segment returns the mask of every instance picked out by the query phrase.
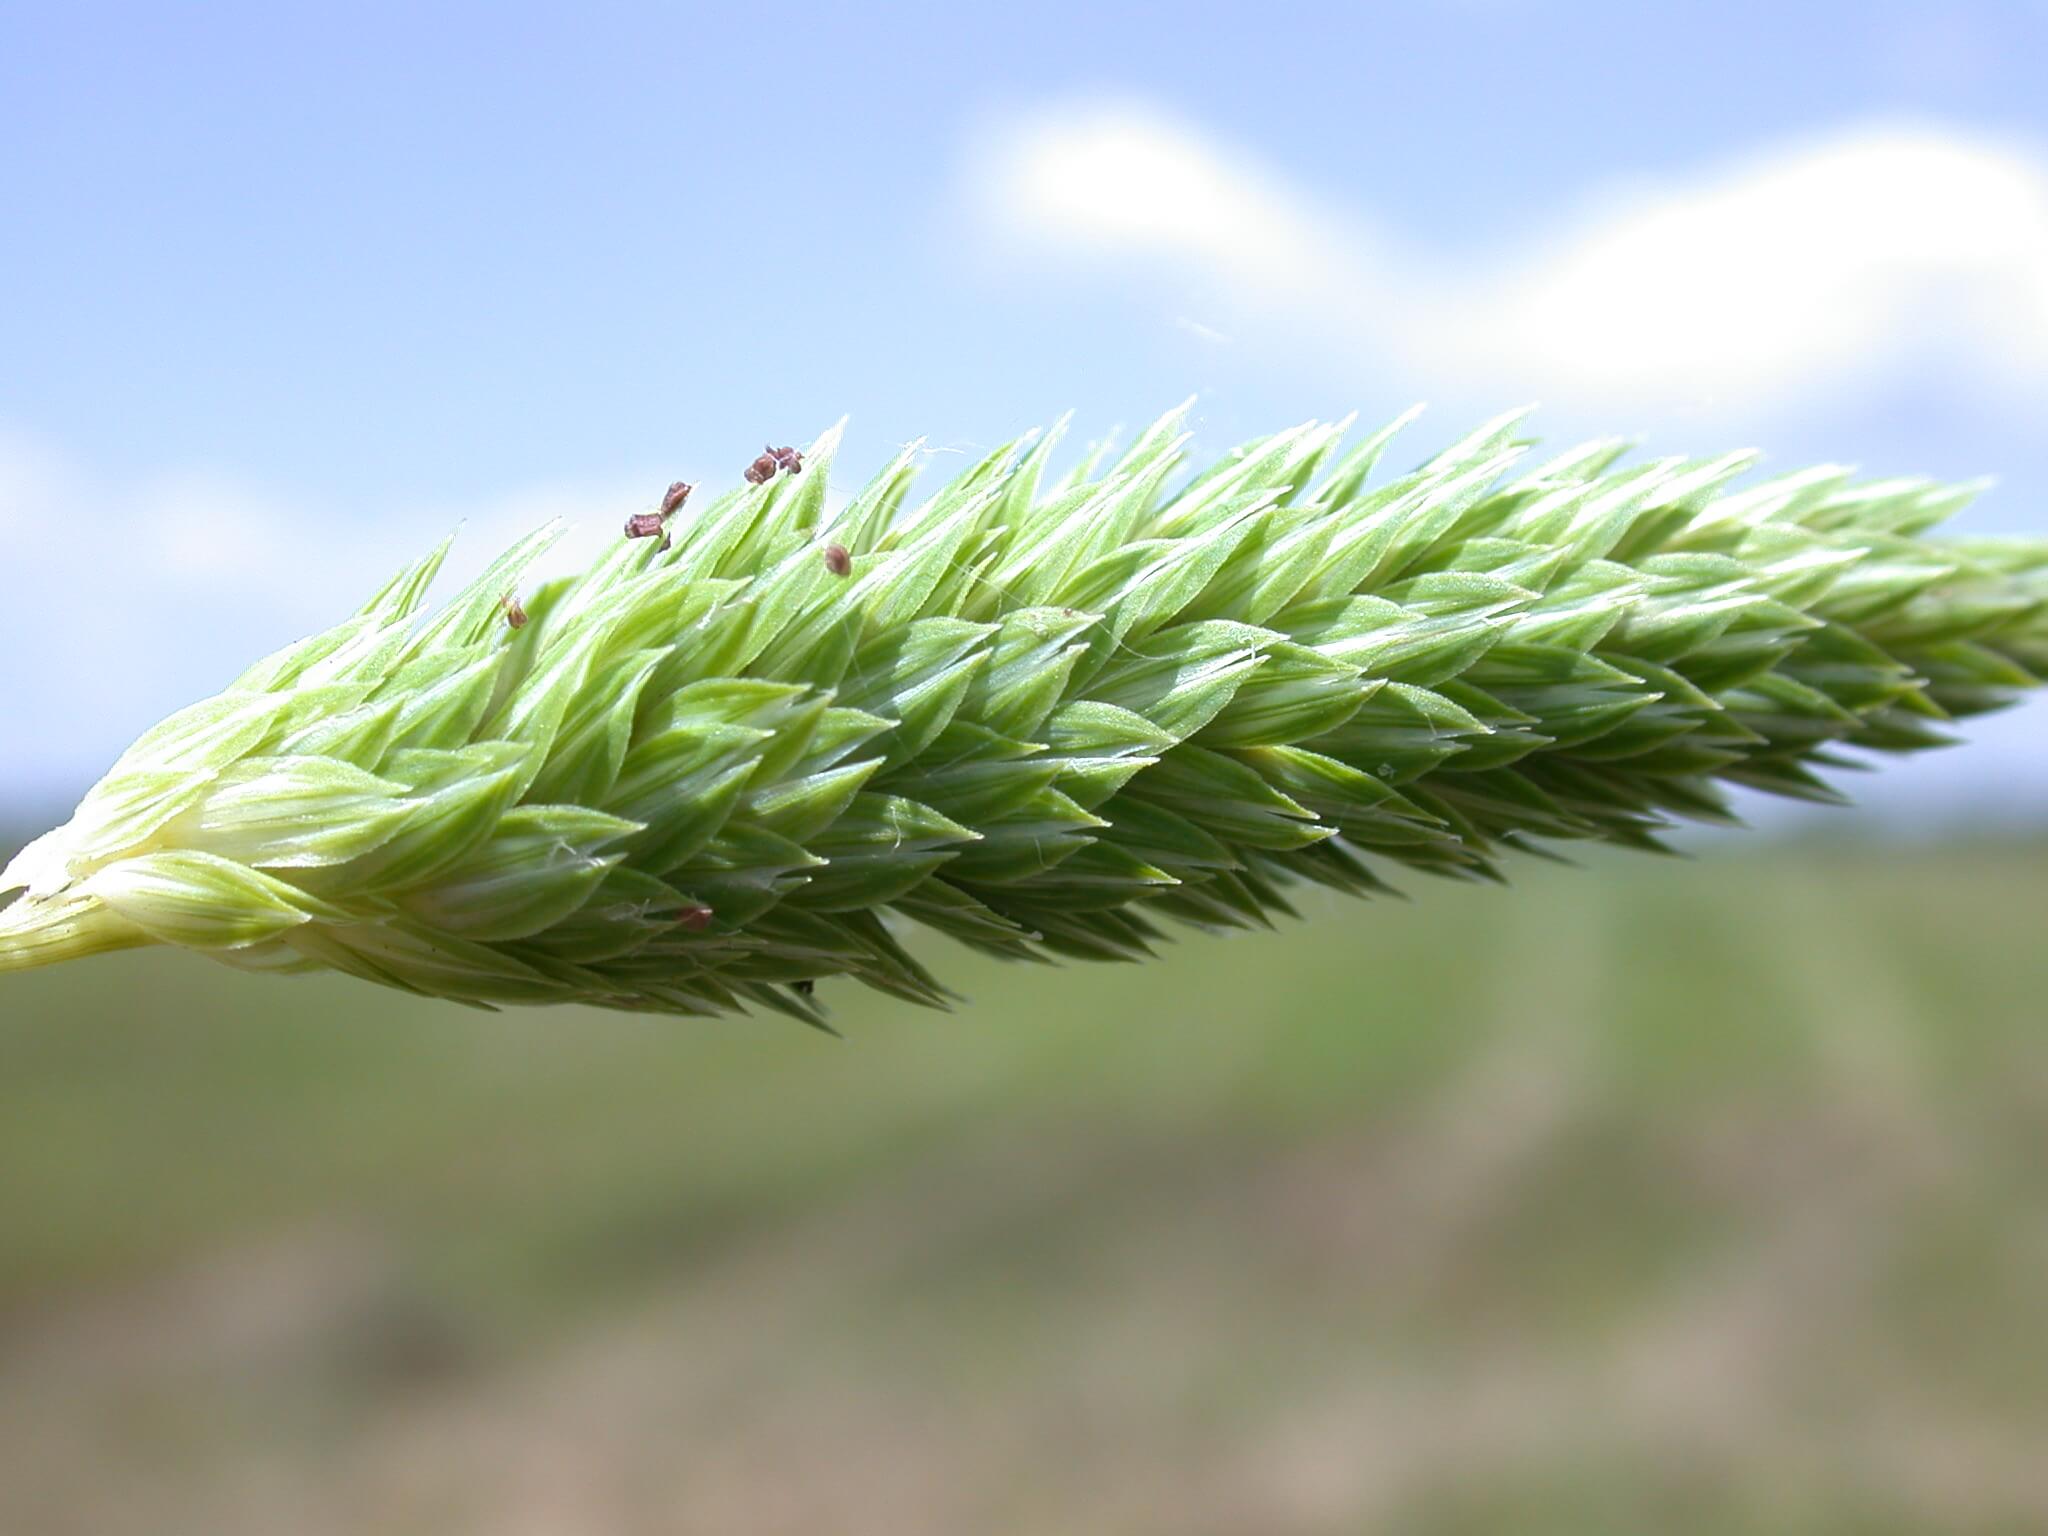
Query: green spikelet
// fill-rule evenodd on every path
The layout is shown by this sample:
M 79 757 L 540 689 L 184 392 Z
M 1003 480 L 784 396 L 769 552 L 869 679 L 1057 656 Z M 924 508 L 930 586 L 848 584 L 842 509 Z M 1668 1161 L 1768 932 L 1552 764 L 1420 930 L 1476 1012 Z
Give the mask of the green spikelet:
M 1173 921 L 1216 930 L 1266 923 L 1299 881 L 1373 895 L 1397 868 L 1497 879 L 1502 855 L 1586 838 L 1653 850 L 1672 819 L 1726 820 L 1722 784 L 1833 800 L 1821 769 L 1943 743 L 1945 722 L 2005 704 L 2048 672 L 2048 543 L 1925 539 L 1970 493 L 1917 481 L 1862 482 L 1822 469 L 1731 490 L 1748 457 L 1621 465 L 1618 445 L 1594 444 L 1527 471 L 1516 417 L 1492 423 L 1406 475 L 1372 483 L 1392 427 L 1344 453 L 1341 427 L 1308 425 L 1244 446 L 1188 479 L 1177 412 L 1114 461 L 1052 477 L 1053 433 L 1004 446 L 914 510 L 905 506 L 916 454 L 908 450 L 834 516 L 824 496 L 836 432 L 812 447 L 807 464 L 673 517 L 669 540 L 624 538 L 582 575 L 532 591 L 516 629 L 504 604 L 553 533 L 532 536 L 431 617 L 423 605 L 442 550 L 404 572 L 343 625 L 284 650 L 139 740 L 76 811 L 0 874 L 0 971 L 146 943 L 178 944 L 252 971 L 332 970 L 474 1005 L 570 1002 L 689 1015 L 763 1005 L 819 1022 L 806 982 L 844 975 L 919 1004 L 947 996 L 898 941 L 894 919 L 910 919 L 1002 957 L 1140 958 Z

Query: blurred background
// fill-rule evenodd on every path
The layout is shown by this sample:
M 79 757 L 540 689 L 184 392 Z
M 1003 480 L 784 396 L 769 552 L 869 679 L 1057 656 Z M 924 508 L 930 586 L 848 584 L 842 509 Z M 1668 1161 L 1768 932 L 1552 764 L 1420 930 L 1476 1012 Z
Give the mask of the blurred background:
M 1232 942 L 1192 938 L 1146 969 L 1006 969 L 922 945 L 972 1002 L 950 1018 L 834 996 L 843 1045 L 778 1021 L 658 1022 L 581 1012 L 473 1014 L 335 981 L 257 981 L 177 955 L 120 955 L 0 986 L 0 1531 L 1693 1532 L 2011 1532 L 2048 1528 L 2048 950 L 2048 707 L 1977 726 L 1968 745 L 1855 781 L 1858 811 L 1800 814 L 1749 801 L 1755 835 L 1689 840 L 1695 859 L 1527 868 L 1508 892 L 1411 881 L 1412 904 L 1306 900 L 1301 924 Z M 148 724 L 319 624 L 457 523 L 467 566 L 550 514 L 577 518 L 588 549 L 674 478 L 729 485 L 764 441 L 800 441 L 849 411 L 848 483 L 923 435 L 933 477 L 1065 408 L 1089 437 L 1198 395 L 1198 451 L 1354 407 L 1372 422 L 1427 398 L 1408 459 L 1525 400 L 1550 438 L 1629 433 L 1655 454 L 1760 446 L 1768 463 L 1997 479 L 1964 531 L 2048 531 L 2048 113 L 2038 93 L 2048 16 L 2039 4 L 1606 7 L 1468 0 L 1433 7 L 868 7 L 13 5 L 0 27 L 0 849 L 42 830 Z

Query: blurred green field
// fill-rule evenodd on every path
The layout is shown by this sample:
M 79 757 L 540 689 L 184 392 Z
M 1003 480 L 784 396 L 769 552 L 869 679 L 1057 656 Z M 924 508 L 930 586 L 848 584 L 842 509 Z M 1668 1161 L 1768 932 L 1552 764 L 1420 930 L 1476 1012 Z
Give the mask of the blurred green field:
M 973 1004 L 945 1017 L 846 990 L 831 998 L 845 1043 L 775 1020 L 659 1021 L 586 1012 L 476 1014 L 336 981 L 255 980 L 178 955 L 131 954 L 0 982 L 0 1531 L 1351 1532 L 2012 1532 L 2048 1529 L 2048 847 L 1955 849 L 1790 847 L 1522 872 L 1513 890 L 1423 883 L 1411 904 L 1306 899 L 1303 924 L 1226 941 L 1190 937 L 1149 968 L 1020 969 L 926 947 Z

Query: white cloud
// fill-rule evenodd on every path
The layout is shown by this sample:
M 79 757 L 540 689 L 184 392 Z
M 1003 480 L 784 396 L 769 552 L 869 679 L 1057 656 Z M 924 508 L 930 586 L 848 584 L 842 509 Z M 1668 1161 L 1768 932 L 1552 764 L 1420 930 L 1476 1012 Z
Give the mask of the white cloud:
M 1203 138 L 1175 121 L 1141 108 L 1107 106 L 1044 114 L 991 137 L 979 147 L 975 179 L 986 195 L 985 211 L 1026 236 L 1059 240 L 1097 254 L 1152 256 L 1205 271 L 1256 294 L 1326 286 L 1357 264 L 1358 234 L 1338 227 L 1258 161 Z
M 2022 147 L 1927 126 L 1874 125 L 1769 152 L 1666 183 L 1611 191 L 1559 228 L 1476 258 L 1392 239 L 1367 209 L 1318 198 L 1252 157 L 1150 108 L 1086 106 L 1021 118 L 977 146 L 972 177 L 986 225 L 1010 251 L 1023 247 L 1128 263 L 1199 289 L 1209 303 L 1289 323 L 1341 352 L 1390 356 L 1423 387 L 1457 380 L 1562 403 L 1697 410 L 1732 401 L 1754 410 L 1814 388 L 1924 363 L 1960 368 L 2000 390 L 2048 376 L 2048 164 Z
M 1202 341 L 1215 345 L 1222 346 L 1230 344 L 1230 337 L 1214 328 L 1186 315 L 1175 316 L 1174 324 L 1177 328 Z
M 1566 357 L 1577 380 L 1605 395 L 1676 384 L 1711 393 L 1774 394 L 1865 369 L 1895 367 L 1921 356 L 1952 355 L 2000 379 L 2048 366 L 2048 173 L 2015 152 L 1934 132 L 1878 129 L 1751 161 L 1696 182 L 1652 192 L 1574 231 L 1522 269 L 1502 274 L 1461 339 L 1469 354 L 1496 337 L 1525 368 Z

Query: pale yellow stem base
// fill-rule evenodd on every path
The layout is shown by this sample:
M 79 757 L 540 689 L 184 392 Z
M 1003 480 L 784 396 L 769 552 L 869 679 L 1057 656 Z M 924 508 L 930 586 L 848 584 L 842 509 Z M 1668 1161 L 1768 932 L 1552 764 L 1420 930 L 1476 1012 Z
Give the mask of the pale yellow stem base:
M 94 898 L 67 891 L 45 899 L 22 895 L 0 909 L 0 973 L 26 970 L 92 955 L 136 947 L 154 942 L 139 928 Z

